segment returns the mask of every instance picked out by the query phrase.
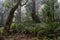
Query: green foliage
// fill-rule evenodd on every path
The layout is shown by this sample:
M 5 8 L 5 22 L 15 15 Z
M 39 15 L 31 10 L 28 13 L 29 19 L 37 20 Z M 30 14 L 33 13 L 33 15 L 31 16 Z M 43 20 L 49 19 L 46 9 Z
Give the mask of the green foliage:
M 11 28 L 13 30 L 17 30 L 21 31 L 22 34 L 25 34 L 26 32 L 33 33 L 37 33 L 37 37 L 39 38 L 42 37 L 43 38 L 49 36 L 48 38 L 51 36 L 55 36 L 55 33 L 60 32 L 57 30 L 60 30 L 56 28 L 58 28 L 60 23 L 58 22 L 52 22 L 52 24 L 50 23 L 51 24 L 47 23 L 44 23 L 31 25 L 30 26 L 28 25 L 24 25 L 22 24 L 18 26 L 17 27 L 15 23 L 12 23 Z
M 55 3 L 56 2 L 56 0 L 53 1 L 52 0 L 49 2 L 46 1 L 47 3 L 49 3 L 49 4 L 45 4 L 44 10 L 46 11 L 46 13 L 45 12 L 43 12 L 45 15 L 43 15 L 45 18 L 47 22 L 44 22 L 39 24 L 37 23 L 37 24 L 32 23 L 32 20 L 31 21 L 29 17 L 31 17 L 30 13 L 31 13 L 31 9 L 30 6 L 27 4 L 28 7 L 26 7 L 27 12 L 29 12 L 29 14 L 28 13 L 26 15 L 29 15 L 24 19 L 25 15 L 23 15 L 23 13 L 22 13 L 23 20 L 22 21 L 23 23 L 18 24 L 18 23 L 12 23 L 11 27 L 10 27 L 10 31 L 17 31 L 18 30 L 18 31 L 21 31 L 21 33 L 24 33 L 25 34 L 26 32 L 29 32 L 29 33 L 36 33 L 38 38 L 35 38 L 33 40 L 40 40 L 40 39 L 37 39 L 42 37 L 42 40 L 50 40 L 50 38 L 52 35 L 55 38 L 56 36 L 55 34 L 60 33 L 58 30 L 60 30 L 60 29 L 57 29 L 60 28 L 60 22 L 56 22 L 52 18 L 53 17 L 53 13 L 56 14 L 54 13 L 55 12 L 54 9 L 52 9 L 52 3 Z M 8 7 L 10 6 L 10 1 L 9 4 L 7 3 L 4 4 L 4 6 L 7 6 Z M 3 28 L 0 29 L 0 35 L 2 33 Z M 57 39 L 60 40 L 60 37 Z M 50 2 L 51 2 L 51 5 L 50 5 Z M 11 4 L 13 4 L 12 2 Z M 17 0 L 14 0 L 17 1 Z M 27 19 L 27 18 L 29 18 Z M 30 4 L 30 3 L 29 3 Z M 12 5 L 11 5 L 12 6 Z M 30 10 L 29 10 L 30 9 Z M 23 16 L 24 16 L 24 17 Z M 23 21 L 24 20 L 24 21 Z M 48 37 L 47 37 L 48 36 Z
M 1 27 L 0 30 L 0 37 L 2 35 L 4 27 Z
M 16 3 L 18 1 L 16 0 L 4 0 L 3 6 L 9 8 L 13 7 Z
M 16 24 L 14 23 L 12 23 L 10 28 L 11 30 L 9 31 L 13 31 L 16 30 Z
M 40 40 L 36 37 L 34 38 L 31 39 L 33 40 Z

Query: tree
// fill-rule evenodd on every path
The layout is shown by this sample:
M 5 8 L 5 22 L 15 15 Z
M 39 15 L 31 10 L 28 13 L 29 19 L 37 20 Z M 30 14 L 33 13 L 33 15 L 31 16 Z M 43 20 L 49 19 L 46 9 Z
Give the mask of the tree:
M 36 14 L 35 2 L 35 0 L 32 0 L 32 14 L 31 12 L 32 20 L 36 23 L 40 23 L 41 22 L 40 19 Z
M 0 26 L 4 26 L 3 25 L 4 14 L 0 12 Z
M 19 5 L 21 6 L 25 5 L 26 3 L 22 5 L 21 5 L 21 1 L 23 0 L 18 0 L 16 4 L 13 8 L 11 8 L 10 12 L 5 25 L 4 32 L 5 33 L 9 33 L 10 32 L 10 28 L 12 21 L 14 14 L 15 10 L 17 9 Z M 26 0 L 26 2 L 27 2 L 27 1 Z

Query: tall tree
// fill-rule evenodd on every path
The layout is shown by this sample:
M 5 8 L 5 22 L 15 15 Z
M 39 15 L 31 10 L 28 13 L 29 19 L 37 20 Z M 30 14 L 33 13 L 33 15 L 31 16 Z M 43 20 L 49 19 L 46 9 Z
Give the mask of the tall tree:
M 3 25 L 4 14 L 0 12 L 0 26 L 4 26 Z
M 32 0 L 32 14 L 31 12 L 32 20 L 36 23 L 40 23 L 41 22 L 40 19 L 36 14 L 36 9 L 35 4 L 35 0 Z
M 13 8 L 11 8 L 10 12 L 5 25 L 4 32 L 5 33 L 9 33 L 10 32 L 10 28 L 12 21 L 14 14 L 15 10 L 17 9 L 19 5 L 21 6 L 25 5 L 26 3 L 22 5 L 21 5 L 21 1 L 23 0 L 18 0 L 16 4 Z M 27 2 L 27 1 L 26 0 L 26 2 Z
M 10 28 L 10 27 L 14 14 L 15 10 L 17 9 L 20 2 L 18 1 L 16 5 L 12 8 L 11 9 L 8 17 L 5 25 L 4 32 L 5 33 L 9 33 L 10 31 L 9 32 Z

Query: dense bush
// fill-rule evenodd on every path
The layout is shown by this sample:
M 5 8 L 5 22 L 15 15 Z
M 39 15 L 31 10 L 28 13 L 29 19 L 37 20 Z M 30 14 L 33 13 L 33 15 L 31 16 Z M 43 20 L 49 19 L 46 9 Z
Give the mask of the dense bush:
M 18 32 L 22 34 L 29 34 L 29 35 L 32 35 L 32 34 L 36 35 L 36 37 L 40 38 L 40 39 L 43 38 L 43 40 L 45 39 L 48 40 L 48 39 L 53 39 L 57 37 L 57 33 L 58 35 L 60 34 L 59 30 L 60 31 L 59 27 L 60 28 L 60 25 L 59 25 L 60 23 L 59 22 L 55 22 L 53 24 L 48 24 L 48 23 L 40 23 L 40 24 L 34 24 L 32 25 L 31 23 L 30 25 L 20 24 L 17 26 L 15 23 L 12 23 L 12 25 L 11 25 L 11 31 L 15 33 Z M 59 34 L 58 33 L 59 33 Z
M 16 25 L 15 23 L 12 23 L 10 29 L 11 32 L 16 33 L 17 32 Z

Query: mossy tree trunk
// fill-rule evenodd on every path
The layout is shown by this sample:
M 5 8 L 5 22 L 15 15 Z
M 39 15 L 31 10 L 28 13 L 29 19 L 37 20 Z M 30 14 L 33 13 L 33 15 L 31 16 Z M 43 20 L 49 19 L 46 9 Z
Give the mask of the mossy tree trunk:
M 13 18 L 15 10 L 18 8 L 19 2 L 17 2 L 17 4 L 12 8 L 11 9 L 8 17 L 6 22 L 3 32 L 4 30 L 4 34 L 7 34 L 5 35 L 9 34 L 10 30 L 10 28 Z
M 28 1 L 29 0 L 25 1 L 27 2 L 22 5 L 21 5 L 21 1 L 23 0 L 18 0 L 16 5 L 12 8 L 11 9 L 8 17 L 6 22 L 5 27 L 3 31 L 4 31 L 4 34 L 8 34 L 6 35 L 10 34 L 10 28 L 14 15 L 15 10 L 19 7 L 18 6 L 24 6 Z

